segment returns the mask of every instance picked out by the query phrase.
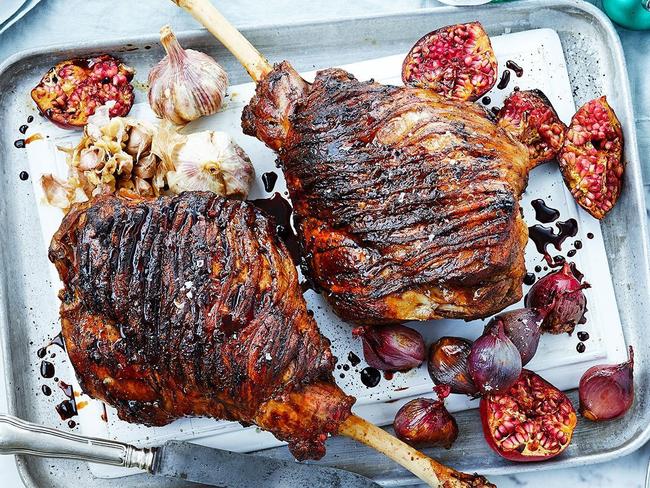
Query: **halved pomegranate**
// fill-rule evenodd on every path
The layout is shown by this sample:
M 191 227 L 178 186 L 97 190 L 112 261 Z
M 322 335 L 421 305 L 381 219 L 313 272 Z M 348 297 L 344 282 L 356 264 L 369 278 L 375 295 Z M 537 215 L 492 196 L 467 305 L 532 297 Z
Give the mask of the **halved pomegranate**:
M 515 91 L 507 98 L 497 116 L 498 125 L 510 133 L 528 148 L 530 160 L 533 166 L 554 159 L 562 146 L 565 136 L 566 126 L 559 118 L 548 98 L 540 90 Z
M 602 219 L 607 212 L 612 209 L 620 194 L 624 169 L 623 155 L 623 137 L 620 122 L 604 96 L 587 103 L 578 110 L 572 119 L 558 159 L 565 182 L 577 202 L 595 218 Z
M 424 36 L 414 45 L 405 58 L 402 69 L 402 79 L 405 85 L 420 87 L 430 89 L 449 98 L 474 101 L 481 97 L 493 87 L 496 81 L 498 65 L 488 36 L 479 21 L 443 27 Z
M 566 395 L 532 371 L 524 369 L 516 383 L 504 394 L 490 394 L 483 397 L 480 403 L 480 412 L 485 439 L 491 448 L 504 458 L 514 461 L 523 462 L 547 460 L 560 454 L 568 447 L 577 422 L 575 409 Z
M 87 122 L 88 117 L 94 113 L 96 108 L 110 101 L 115 101 L 109 111 L 110 117 L 125 116 L 130 110 L 134 101 L 133 87 L 130 82 L 135 71 L 107 53 L 96 57 L 71 59 L 59 63 L 45 74 L 39 84 L 31 91 L 31 95 L 42 114 L 56 124 L 64 128 L 83 127 Z

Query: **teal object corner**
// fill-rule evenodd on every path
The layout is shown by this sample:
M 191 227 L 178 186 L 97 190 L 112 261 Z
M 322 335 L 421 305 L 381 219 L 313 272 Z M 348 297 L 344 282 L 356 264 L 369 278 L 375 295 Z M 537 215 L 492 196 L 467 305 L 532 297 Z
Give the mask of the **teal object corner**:
M 602 8 L 612 21 L 621 26 L 633 30 L 650 30 L 650 11 L 645 8 L 642 0 L 602 0 Z

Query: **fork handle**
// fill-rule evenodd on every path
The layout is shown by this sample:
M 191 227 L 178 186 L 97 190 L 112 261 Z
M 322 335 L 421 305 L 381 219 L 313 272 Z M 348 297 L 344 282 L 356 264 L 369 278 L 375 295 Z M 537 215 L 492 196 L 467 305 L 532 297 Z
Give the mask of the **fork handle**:
M 24 454 L 45 457 L 64 458 L 124 467 L 133 467 L 152 472 L 156 448 L 142 449 L 121 442 L 82 436 L 31 423 L 10 415 L 0 414 L 0 454 Z

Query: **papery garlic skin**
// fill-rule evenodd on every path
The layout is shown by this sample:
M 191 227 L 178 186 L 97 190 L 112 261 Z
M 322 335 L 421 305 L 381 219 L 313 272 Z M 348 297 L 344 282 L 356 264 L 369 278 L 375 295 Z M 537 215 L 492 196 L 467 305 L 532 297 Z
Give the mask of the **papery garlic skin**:
M 40 180 L 46 202 L 67 212 L 74 203 L 86 201 L 97 195 L 127 190 L 146 197 L 158 196 L 164 191 L 166 173 L 175 167 L 168 165 L 150 151 L 157 128 L 148 122 L 126 117 L 108 117 L 113 101 L 97 108 L 94 114 L 89 117 L 80 141 L 75 147 L 59 147 L 67 156 L 68 173 L 66 181 L 51 175 L 46 175 Z
M 155 66 L 151 70 L 148 77 L 149 88 L 148 97 L 151 108 L 158 117 L 168 120 L 178 125 L 183 125 L 202 116 L 216 113 L 222 105 L 228 85 L 228 76 L 224 69 L 212 58 L 206 54 L 190 49 L 185 50 L 181 47 L 169 26 L 161 28 L 161 41 L 168 54 Z
M 246 198 L 255 176 L 254 168 L 248 156 L 238 144 L 227 133 L 207 130 L 187 135 L 178 134 L 169 123 L 162 123 L 151 150 L 164 160 L 174 164 L 176 170 L 170 171 L 166 174 L 169 190 L 174 193 L 180 193 L 184 191 L 211 191 L 220 195 L 242 199 Z

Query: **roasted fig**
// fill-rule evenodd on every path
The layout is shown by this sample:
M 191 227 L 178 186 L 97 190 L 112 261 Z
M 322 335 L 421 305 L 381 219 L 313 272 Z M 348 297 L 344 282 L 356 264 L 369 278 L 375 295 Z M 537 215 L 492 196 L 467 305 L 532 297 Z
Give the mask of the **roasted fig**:
M 480 414 L 485 438 L 490 447 L 497 453 L 506 459 L 522 462 L 547 460 L 560 454 L 568 447 L 577 422 L 575 410 L 567 396 L 534 372 L 524 369 L 515 384 L 506 392 L 489 394 L 482 398 L 480 404 Z
M 539 90 L 528 90 L 526 91 L 514 91 L 504 102 L 503 106 L 497 115 L 497 123 L 522 143 L 528 148 L 531 167 L 555 158 L 562 146 L 565 137 L 566 125 L 561 121 L 547 97 Z
M 135 71 L 107 53 L 96 57 L 71 59 L 59 63 L 45 74 L 40 82 L 31 92 L 32 98 L 36 103 L 40 112 L 51 121 L 63 128 L 83 127 L 87 122 L 89 116 L 94 114 L 96 108 L 112 100 L 109 112 L 110 117 L 125 116 L 130 110 L 134 101 L 133 87 L 130 83 Z
M 620 195 L 624 170 L 623 151 L 623 137 L 620 122 L 604 96 L 587 103 L 578 110 L 572 119 L 558 159 L 565 183 L 578 203 L 593 216 L 601 220 L 613 207 Z
M 402 79 L 405 85 L 427 88 L 449 98 L 474 101 L 481 97 L 493 87 L 496 81 L 498 65 L 488 36 L 479 22 L 447 26 L 434 31 L 421 38 L 408 53 L 403 63 L 402 72 Z

